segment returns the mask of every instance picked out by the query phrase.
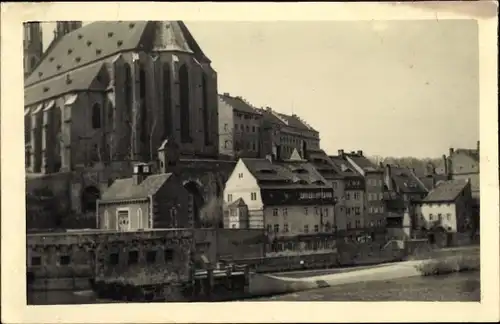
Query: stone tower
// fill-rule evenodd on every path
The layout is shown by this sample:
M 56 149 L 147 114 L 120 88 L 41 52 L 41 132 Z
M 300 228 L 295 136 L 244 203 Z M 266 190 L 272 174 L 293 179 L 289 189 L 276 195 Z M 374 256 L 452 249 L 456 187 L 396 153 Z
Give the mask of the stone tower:
M 24 69 L 24 77 L 28 76 L 33 70 L 40 60 L 42 56 L 43 52 L 43 43 L 42 30 L 40 22 L 28 22 L 24 24 L 24 38 L 23 42 L 24 52 L 24 59 L 23 63 Z
M 54 39 L 58 39 L 71 32 L 82 27 L 82 21 L 59 21 L 61 22 L 57 22 L 56 28 L 54 32 Z

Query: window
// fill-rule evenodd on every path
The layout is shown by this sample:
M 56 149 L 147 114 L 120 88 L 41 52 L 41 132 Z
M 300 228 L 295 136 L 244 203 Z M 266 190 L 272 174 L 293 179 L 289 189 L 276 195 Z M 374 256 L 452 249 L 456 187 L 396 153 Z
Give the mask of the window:
M 228 125 L 226 122 L 224 125 L 224 131 L 227 131 L 225 132 L 229 131 Z
M 346 200 L 350 200 L 350 193 L 346 193 Z
M 429 220 L 432 221 L 433 221 L 433 214 L 429 214 Z
M 289 232 L 289 225 L 288 224 L 284 224 L 284 232 Z
M 319 232 L 319 225 L 314 225 L 314 232 Z
M 451 215 L 452 214 L 448 213 L 446 215 L 448 221 L 452 220 L 451 219 Z
M 255 126 L 252 126 L 252 132 L 255 132 L 256 131 Z
M 338 185 L 337 182 L 333 182 L 333 188 L 336 189 L 337 189 Z
M 377 223 L 379 227 L 383 226 L 383 221 L 382 220 L 378 220 Z
M 308 233 L 309 231 L 309 226 L 308 225 L 304 225 L 304 233 Z
M 208 97 L 207 78 L 204 72 L 202 75 L 202 105 L 203 117 L 204 137 L 204 141 L 206 146 L 211 145 L 210 130 L 210 121 L 209 110 Z
M 256 200 L 257 199 L 256 194 L 257 193 L 253 192 L 251 194 L 251 200 Z
M 279 224 L 275 224 L 274 227 L 274 232 L 277 233 L 279 232 Z
M 138 229 L 142 229 L 144 228 L 143 221 L 143 217 L 142 210 L 140 207 L 137 211 L 137 227 Z
M 228 202 L 232 202 L 232 194 L 228 194 L 228 196 L 227 197 L 229 198 L 227 198 Z
M 247 124 L 246 128 L 246 132 L 249 132 L 249 126 Z
M 267 232 L 272 232 L 272 226 L 273 225 L 269 224 L 267 226 Z
M 375 225 L 373 221 L 370 221 L 370 227 L 374 227 L 374 225 Z
M 329 212 L 328 208 L 325 208 L 324 211 L 324 216 L 328 217 L 329 213 Z
M 351 209 L 352 208 L 348 207 L 346 209 L 346 215 L 350 215 L 351 211 Z
M 95 103 L 92 108 L 92 127 L 93 129 L 97 129 L 101 128 L 101 107 L 99 103 Z
M 138 263 L 138 259 L 139 255 L 138 251 L 129 251 L 128 256 L 128 264 L 130 265 Z
M 139 71 L 139 85 L 140 107 L 140 116 L 141 124 L 140 135 L 140 139 L 142 142 L 146 142 L 148 134 L 148 124 L 147 126 L 148 119 L 147 114 L 148 110 L 147 93 L 147 89 L 146 72 L 145 67 L 141 64 Z
M 360 207 L 355 207 L 355 215 L 360 215 Z
M 351 229 L 351 222 L 348 222 L 347 225 L 347 229 Z
M 255 151 L 256 151 L 256 143 L 254 142 L 252 142 L 252 150 Z
M 69 265 L 71 260 L 69 255 L 64 255 L 60 256 L 59 260 L 59 264 L 62 265 Z
M 117 210 L 117 220 L 118 230 L 122 231 L 126 231 L 130 229 L 129 214 L 129 210 L 127 209 L 123 209 L 125 210 Z
M 379 209 L 379 212 L 382 213 L 384 212 L 384 208 L 382 205 Z
M 283 208 L 282 213 L 284 214 L 282 215 L 286 217 L 288 215 L 287 210 L 287 208 Z
M 232 224 L 231 227 L 233 229 L 237 228 L 236 227 L 236 224 Z
M 314 207 L 315 213 L 315 215 L 318 215 L 319 214 L 318 209 L 317 207 Z
M 152 264 L 156 262 L 157 251 L 148 251 L 146 255 L 146 261 L 147 263 Z
M 174 257 L 174 250 L 172 249 L 165 249 L 164 252 L 164 258 L 165 262 L 169 262 L 173 261 Z
M 42 262 L 40 261 L 42 261 L 40 256 L 35 256 L 31 258 L 31 266 L 40 266 Z
M 238 178 L 243 178 L 243 173 L 238 173 Z
M 304 209 L 305 215 L 308 215 L 308 209 L 306 206 Z
M 172 103 L 171 92 L 171 75 L 170 70 L 169 63 L 164 63 L 163 68 L 163 115 L 164 139 L 170 137 L 172 133 L 172 118 L 171 107 Z
M 109 229 L 109 212 L 106 210 L 104 213 L 104 229 Z
M 189 81 L 189 75 L 187 67 L 184 63 L 179 70 L 179 87 L 180 109 L 181 142 L 184 143 L 191 142 L 191 138 L 190 123 L 191 120 L 190 115 L 190 104 Z
M 273 216 L 278 216 L 278 209 L 274 208 L 273 211 Z
M 359 200 L 360 196 L 360 193 L 356 192 L 354 194 L 354 200 Z
M 112 265 L 118 265 L 119 261 L 119 254 L 117 253 L 111 253 L 109 257 L 109 263 Z
M 361 226 L 360 220 L 356 220 L 356 224 L 355 222 L 356 226 L 356 228 L 360 228 Z

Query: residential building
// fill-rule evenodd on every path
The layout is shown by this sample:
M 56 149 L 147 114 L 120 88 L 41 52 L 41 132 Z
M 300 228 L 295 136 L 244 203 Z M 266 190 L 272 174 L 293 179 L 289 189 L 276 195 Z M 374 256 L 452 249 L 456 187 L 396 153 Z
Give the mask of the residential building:
M 298 253 L 305 250 L 314 251 L 321 251 L 333 247 L 335 243 L 335 224 L 333 189 L 314 167 L 306 161 L 301 159 L 285 160 L 280 158 L 279 153 L 276 158 L 255 159 L 247 158 L 240 159 L 226 184 L 224 195 L 226 214 L 231 210 L 232 204 L 237 201 L 239 206 L 245 206 L 248 212 L 245 228 L 264 228 L 273 242 L 271 253 Z
M 343 150 L 339 150 L 337 156 L 329 156 L 330 159 L 339 172 L 341 178 L 333 182 L 333 187 L 339 206 L 341 214 L 345 209 L 346 230 L 351 239 L 356 239 L 356 237 L 366 232 L 370 224 L 367 224 L 365 220 L 365 180 L 361 174 L 347 161 L 346 156 Z M 383 224 L 375 224 L 380 227 L 383 227 Z
M 150 161 L 154 159 L 154 150 L 167 138 L 178 141 L 181 156 L 193 158 L 218 158 L 218 110 L 217 76 L 211 64 L 182 21 L 98 21 L 70 31 L 61 24 L 61 33 L 67 33 L 51 46 L 29 76 L 25 80 L 25 132 L 30 134 L 26 147 L 27 171 L 33 173 L 51 173 L 86 168 L 99 162 L 116 161 Z
M 379 239 L 385 239 L 385 227 L 386 223 L 385 210 L 385 205 L 383 197 L 384 189 L 384 169 L 370 161 L 367 157 L 364 156 L 362 150 L 357 150 L 359 151 L 348 153 L 344 153 L 346 159 L 355 169 L 359 173 L 364 177 L 365 183 L 365 191 L 364 196 L 365 200 L 365 204 L 364 208 L 365 212 L 365 227 L 378 229 Z
M 226 93 L 219 95 L 218 107 L 219 129 L 219 154 L 237 158 L 244 157 L 260 157 L 261 149 L 262 113 L 240 97 L 234 97 Z
M 386 164 L 384 171 L 384 197 L 386 212 L 386 224 L 388 238 L 401 239 L 409 238 L 412 234 L 412 230 L 416 229 L 415 224 L 416 207 L 415 203 L 423 199 L 429 191 L 411 169 L 394 165 Z
M 309 125 L 295 114 L 290 115 L 279 113 L 268 107 L 260 110 L 263 116 L 263 130 L 266 134 L 263 134 L 263 152 L 268 155 L 273 146 L 281 146 L 281 153 L 284 158 L 290 158 L 295 148 L 303 158 L 307 159 L 306 155 L 308 150 L 316 150 L 320 148 L 320 143 L 319 132 Z
M 440 174 L 436 173 L 436 169 L 434 165 L 433 164 L 429 162 L 427 165 L 425 170 L 425 174 L 421 176 L 419 176 L 420 181 L 423 183 L 427 190 L 431 191 L 431 190 L 435 188 L 438 182 L 448 180 L 448 176 L 444 174 Z
M 456 180 L 463 179 L 469 179 L 471 185 L 472 197 L 479 200 L 480 194 L 480 175 L 479 177 L 480 170 L 480 163 L 479 159 L 480 153 L 480 143 L 478 140 L 476 149 L 458 149 L 450 148 L 448 156 L 443 155 L 443 160 L 436 169 L 436 174 L 445 175 L 450 179 Z
M 418 205 L 416 222 L 416 226 L 422 233 L 426 233 L 431 243 L 436 243 L 436 233 L 447 234 L 440 237 L 447 240 L 441 244 L 449 245 L 453 239 L 453 234 L 467 232 L 471 227 L 472 201 L 471 184 L 468 180 L 461 179 L 455 180 L 440 181 L 437 185 Z
M 195 225 L 193 221 L 192 203 L 189 193 L 175 175 L 168 173 L 151 174 L 151 165 L 144 163 L 134 165 L 134 172 L 132 178 L 118 179 L 103 193 L 102 198 L 97 201 L 97 228 L 121 231 L 134 231 L 143 229 L 164 228 L 189 228 Z

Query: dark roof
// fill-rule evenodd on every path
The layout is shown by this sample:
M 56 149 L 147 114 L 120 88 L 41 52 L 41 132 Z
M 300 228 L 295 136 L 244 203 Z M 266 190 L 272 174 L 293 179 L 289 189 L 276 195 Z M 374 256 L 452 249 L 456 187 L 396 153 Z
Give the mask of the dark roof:
M 136 49 L 145 50 L 157 48 L 161 50 L 180 51 L 191 53 L 199 60 L 205 62 L 210 62 L 204 54 L 185 25 L 182 21 L 97 21 L 84 26 L 65 35 L 57 42 L 31 74 L 25 81 L 25 88 L 36 83 L 66 72 L 112 56 L 118 53 Z
M 333 165 L 339 170 L 339 174 L 343 176 L 351 176 L 349 177 L 356 176 L 361 176 L 361 174 L 344 158 L 340 156 L 329 156 L 330 161 L 332 161 Z
M 392 180 L 402 193 L 420 193 L 429 191 L 425 187 L 413 173 L 410 169 L 402 167 L 392 165 L 390 166 L 391 172 L 391 176 Z
M 29 106 L 39 102 L 71 92 L 86 90 L 90 88 L 99 73 L 103 68 L 105 62 L 97 62 L 83 68 L 75 70 L 36 84 L 25 89 L 24 94 L 24 106 Z M 104 90 L 107 85 L 103 84 L 99 84 L 99 89 Z M 70 78 L 71 82 L 67 82 L 68 77 Z
M 322 177 L 320 173 L 315 169 L 313 165 L 307 162 L 297 161 L 276 161 L 271 163 L 268 159 L 259 159 L 243 158 L 242 161 L 257 180 L 262 188 L 302 188 L 323 187 L 327 185 L 326 179 Z
M 155 194 L 171 177 L 172 173 L 164 173 L 162 174 L 158 174 L 150 175 L 138 185 L 134 185 L 133 178 L 121 179 L 115 180 L 111 186 L 106 190 L 102 196 L 101 201 L 115 201 L 137 199 L 147 198 L 148 197 Z
M 56 43 L 52 50 L 25 81 L 25 85 L 28 86 L 42 80 L 50 78 L 58 74 L 77 68 L 113 55 L 117 53 L 138 48 L 145 29 L 148 23 L 147 21 L 97 21 L 84 26 L 65 35 Z M 98 56 L 97 50 L 101 51 Z M 59 64 L 60 69 L 56 69 Z M 117 44 L 121 41 L 121 45 Z M 76 58 L 80 58 L 78 62 Z M 42 73 L 41 77 L 38 73 Z
M 315 131 L 311 126 L 302 121 L 296 114 L 288 115 L 282 113 L 278 113 L 279 116 L 285 120 L 288 124 L 288 126 L 304 130 L 311 130 Z
M 253 114 L 257 114 L 261 115 L 261 112 L 257 110 L 244 100 L 240 97 L 233 97 L 226 94 L 221 94 L 223 95 L 219 95 L 220 100 L 224 101 L 227 104 L 231 106 L 234 110 L 245 113 Z
M 465 180 L 459 179 L 461 180 L 453 180 L 443 181 L 438 184 L 437 187 L 432 190 L 423 200 L 423 202 L 453 202 L 469 183 Z
M 375 171 L 382 171 L 377 166 L 377 165 L 372 162 L 366 157 L 362 155 L 354 154 L 347 154 L 348 157 L 358 166 L 366 172 Z
M 238 198 L 237 200 L 230 204 L 229 203 L 229 207 L 243 207 L 247 206 L 247 205 L 242 198 Z
M 430 175 L 419 177 L 420 180 L 425 186 L 428 190 L 432 190 L 437 183 L 439 181 L 443 181 L 447 180 L 447 176 L 446 175 L 442 175 L 434 174 L 435 175 Z
M 271 110 L 261 109 L 258 110 L 262 113 L 264 120 L 265 121 L 274 124 L 282 125 L 286 125 L 283 120 L 282 120 L 275 115 L 273 113 Z

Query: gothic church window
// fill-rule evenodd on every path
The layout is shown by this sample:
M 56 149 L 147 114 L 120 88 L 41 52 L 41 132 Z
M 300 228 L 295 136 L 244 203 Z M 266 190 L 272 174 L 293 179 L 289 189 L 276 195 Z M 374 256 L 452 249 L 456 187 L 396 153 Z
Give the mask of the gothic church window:
M 93 129 L 97 129 L 101 128 L 101 107 L 99 103 L 95 103 L 92 108 L 92 127 Z
M 203 117 L 204 137 L 205 145 L 211 145 L 210 134 L 209 125 L 208 96 L 206 74 L 202 72 L 202 105 Z
M 171 120 L 171 81 L 169 64 L 165 63 L 163 66 L 163 89 L 164 87 L 163 96 L 163 104 L 164 108 L 163 115 L 164 138 L 168 138 L 171 134 L 172 127 Z
M 180 90 L 179 88 L 180 102 L 180 118 L 181 138 L 181 142 L 186 143 L 191 142 L 190 121 L 190 116 L 189 83 L 189 76 L 187 67 L 184 63 L 179 70 L 179 82 Z
M 125 98 L 125 102 L 128 120 L 131 121 L 132 113 L 132 103 L 133 95 L 132 97 L 133 92 L 132 87 L 132 81 L 131 68 L 129 64 L 125 62 L 124 66 L 124 70 L 125 78 L 124 82 Z
M 143 142 L 147 140 L 147 134 L 148 130 L 147 123 L 147 102 L 146 73 L 145 69 L 143 65 L 141 65 L 140 68 L 139 76 L 140 88 L 140 94 L 141 116 L 141 127 L 140 138 Z

